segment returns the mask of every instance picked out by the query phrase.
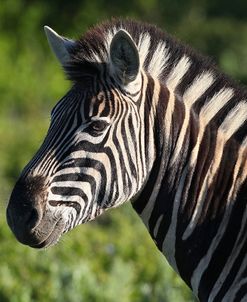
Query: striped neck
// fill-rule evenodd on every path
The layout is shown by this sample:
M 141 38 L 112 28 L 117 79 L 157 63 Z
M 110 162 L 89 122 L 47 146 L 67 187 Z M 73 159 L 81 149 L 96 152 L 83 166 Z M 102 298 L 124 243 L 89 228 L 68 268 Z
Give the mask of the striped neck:
M 159 110 L 162 96 L 156 104 L 157 111 L 164 115 L 164 123 L 162 128 L 158 122 L 155 126 L 157 152 L 155 160 L 150 174 L 145 186 L 137 199 L 132 203 L 133 207 L 142 219 L 159 250 L 164 254 L 174 270 L 178 272 L 186 283 L 202 301 L 207 300 L 213 288 L 211 295 L 217 297 L 221 280 L 219 276 L 220 270 L 231 256 L 234 241 L 229 244 L 231 240 L 227 235 L 232 234 L 237 237 L 237 232 L 230 220 L 234 221 L 233 213 L 240 218 L 238 231 L 244 236 L 245 217 L 244 204 L 244 199 L 237 200 L 236 192 L 241 189 L 246 193 L 244 187 L 247 177 L 247 170 L 242 168 L 247 166 L 247 139 L 243 139 L 241 144 L 238 140 L 242 132 L 238 133 L 238 129 L 245 123 L 245 103 L 240 103 L 231 109 L 216 113 L 217 99 L 222 107 L 222 102 L 231 99 L 231 93 L 225 88 L 222 92 L 216 93 L 204 107 L 199 115 L 195 114 L 181 96 L 177 95 L 170 91 L 169 100 L 165 104 L 165 110 Z M 162 95 L 163 86 L 161 85 L 160 96 Z M 156 137 L 159 132 L 162 136 Z M 216 114 L 216 119 L 211 118 Z M 218 247 L 217 253 L 213 254 Z
M 183 101 L 171 91 L 169 91 L 169 98 L 166 103 L 163 95 L 167 94 L 167 88 L 160 84 L 159 98 L 156 101 L 156 110 L 159 116 L 155 118 L 156 122 L 154 126 L 156 153 L 156 157 L 147 181 L 138 197 L 132 204 L 133 207 L 140 216 L 149 231 L 151 236 L 158 247 L 166 256 L 173 268 L 178 271 L 175 260 L 171 255 L 175 249 L 170 246 L 171 251 L 164 251 L 164 240 L 166 236 L 175 238 L 176 229 L 172 229 L 173 225 L 171 220 L 173 215 L 173 208 L 175 200 L 180 200 L 183 188 L 184 181 L 188 167 L 187 164 L 191 155 L 191 151 L 195 145 L 195 140 L 197 128 L 197 122 L 195 116 L 187 111 L 186 107 Z M 183 128 L 184 118 L 187 116 L 189 126 L 185 135 Z M 176 154 L 174 152 L 180 143 L 181 134 L 183 135 L 182 150 Z M 159 118 L 163 115 L 163 119 Z
M 186 141 L 183 141 L 183 153 L 179 152 L 178 157 L 179 157 L 176 161 L 173 153 L 176 148 L 182 129 L 184 117 L 188 114 L 191 125 L 195 124 L 195 120 L 193 116 L 186 112 L 186 108 L 182 100 L 171 91 L 168 91 L 164 86 L 159 84 L 159 91 L 158 98 L 153 98 L 153 102 L 155 102 L 156 111 L 157 115 L 153 119 L 157 122 L 153 124 L 154 130 L 154 135 L 156 151 L 156 157 L 147 181 L 137 200 L 133 201 L 133 207 L 141 217 L 143 221 L 161 251 L 162 247 L 157 239 L 158 225 L 155 227 L 157 220 L 157 214 L 162 218 L 167 210 L 167 206 L 165 201 L 169 202 L 173 200 L 173 196 L 177 188 L 183 169 L 188 158 L 189 151 L 194 140 L 194 139 L 189 130 L 186 136 Z M 167 94 L 167 90 L 169 94 L 168 102 L 164 96 Z M 158 207 L 154 210 L 154 203 Z

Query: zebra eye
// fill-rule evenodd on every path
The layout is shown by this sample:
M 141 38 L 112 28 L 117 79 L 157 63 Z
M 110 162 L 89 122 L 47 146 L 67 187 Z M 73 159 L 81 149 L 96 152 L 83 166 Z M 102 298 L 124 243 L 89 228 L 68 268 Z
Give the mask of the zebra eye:
M 97 132 L 102 132 L 108 125 L 108 123 L 106 121 L 102 120 L 98 120 L 96 121 L 92 121 L 89 127 L 90 130 Z

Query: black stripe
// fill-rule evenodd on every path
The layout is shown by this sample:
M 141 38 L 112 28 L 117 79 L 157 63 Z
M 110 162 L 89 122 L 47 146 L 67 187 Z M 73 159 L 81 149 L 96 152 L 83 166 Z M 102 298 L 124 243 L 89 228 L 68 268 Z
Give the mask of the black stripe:
M 247 281 L 243 284 L 242 284 L 237 294 L 234 298 L 234 301 L 247 301 Z M 246 276 L 247 275 L 247 271 L 245 269 L 245 273 L 244 276 Z M 242 299 L 245 298 L 245 300 Z

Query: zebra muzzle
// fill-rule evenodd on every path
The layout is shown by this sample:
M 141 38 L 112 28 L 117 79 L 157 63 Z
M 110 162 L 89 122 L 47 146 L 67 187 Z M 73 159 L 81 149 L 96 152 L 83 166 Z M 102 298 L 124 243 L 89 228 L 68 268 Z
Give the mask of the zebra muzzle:
M 53 219 L 46 210 L 46 202 L 47 198 L 45 182 L 44 178 L 39 176 L 32 177 L 30 176 L 24 179 L 19 179 L 14 188 L 11 195 L 7 209 L 7 221 L 9 226 L 16 237 L 21 243 L 37 248 L 44 247 L 55 243 L 63 230 L 62 222 L 58 219 Z

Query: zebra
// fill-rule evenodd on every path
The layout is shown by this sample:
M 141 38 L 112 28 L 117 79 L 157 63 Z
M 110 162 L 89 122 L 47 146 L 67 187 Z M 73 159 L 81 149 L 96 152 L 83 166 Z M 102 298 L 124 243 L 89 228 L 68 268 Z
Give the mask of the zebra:
M 92 28 L 77 40 L 65 38 L 46 26 L 45 31 L 51 48 L 72 84 L 68 93 L 56 104 L 51 113 L 51 122 L 46 138 L 36 154 L 23 170 L 13 189 L 7 209 L 7 221 L 16 238 L 22 243 L 34 248 L 45 248 L 58 242 L 62 234 L 79 225 L 95 218 L 107 210 L 130 200 L 133 207 L 144 223 L 158 249 L 164 254 L 170 264 L 201 301 L 247 301 L 247 209 L 246 205 L 247 187 L 247 122 L 247 93 L 245 89 L 222 73 L 212 61 L 199 54 L 154 25 L 128 19 L 112 19 Z

